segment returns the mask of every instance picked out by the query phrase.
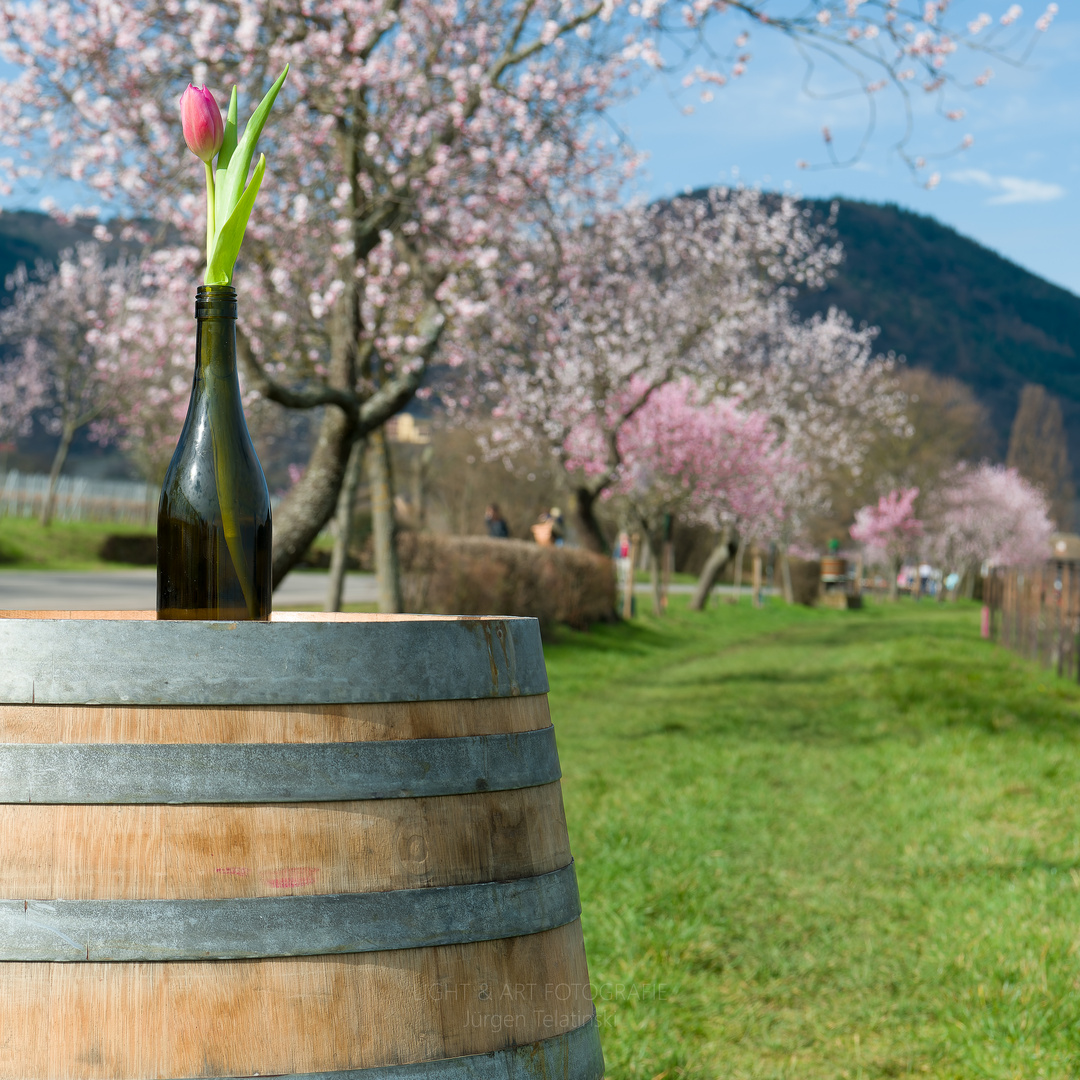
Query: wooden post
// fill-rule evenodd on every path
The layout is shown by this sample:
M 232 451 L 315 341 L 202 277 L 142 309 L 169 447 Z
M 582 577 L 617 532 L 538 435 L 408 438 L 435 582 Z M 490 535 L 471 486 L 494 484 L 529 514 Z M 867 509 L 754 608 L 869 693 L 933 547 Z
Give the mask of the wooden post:
M 662 545 L 661 560 L 661 608 L 665 613 L 668 607 L 669 591 L 673 560 L 673 546 L 671 540 L 665 540 Z
M 669 590 L 674 558 L 673 547 L 673 516 L 665 513 L 663 521 L 663 540 L 661 550 L 660 580 L 661 590 L 661 611 L 665 613 L 668 607 Z
M 624 586 L 624 591 L 622 601 L 622 618 L 629 620 L 634 614 L 634 592 L 635 576 L 640 544 L 640 537 L 639 533 L 633 533 L 629 538 L 628 568 Z
M 782 586 L 784 599 L 787 604 L 793 605 L 795 601 L 790 569 L 790 562 L 787 547 L 783 546 L 780 550 L 779 554 Z
M 1067 567 L 1068 578 L 1065 586 L 1066 592 L 1066 616 L 1068 624 L 1069 661 L 1065 671 L 1066 677 L 1073 678 L 1077 672 L 1077 626 L 1076 569 L 1075 564 L 1069 563 Z
M 732 603 L 738 603 L 741 598 L 742 575 L 745 552 L 745 540 L 740 536 L 737 549 L 735 561 L 733 582 L 734 586 L 734 591 Z
M 628 619 L 632 617 L 634 612 L 634 594 L 635 576 L 640 555 L 641 543 L 641 535 L 635 532 L 630 537 L 629 560 L 629 570 L 625 586 L 623 601 L 623 617 Z
M 1032 586 L 1030 590 L 1030 607 L 1032 631 L 1032 658 L 1038 662 L 1042 662 L 1043 628 L 1043 609 L 1044 587 L 1042 570 L 1041 568 L 1032 575 Z

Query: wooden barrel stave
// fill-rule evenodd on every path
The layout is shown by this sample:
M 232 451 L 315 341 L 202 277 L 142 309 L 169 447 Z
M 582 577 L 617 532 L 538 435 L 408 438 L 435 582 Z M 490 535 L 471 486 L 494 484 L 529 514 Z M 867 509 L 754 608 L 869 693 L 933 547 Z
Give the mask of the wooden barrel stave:
M 552 724 L 546 694 L 519 697 L 469 700 L 258 707 L 235 705 L 209 707 L 104 705 L 0 704 L 0 743 L 191 743 L 226 744 L 359 742 L 499 734 L 544 729 Z
M 150 964 L 64 964 L 8 963 L 0 965 L 0 997 L 5 1028 L 0 1039 L 0 1076 L 79 1080 L 270 1075 L 330 1072 L 478 1054 L 548 1038 L 585 1025 L 592 1014 L 579 922 L 561 928 L 513 940 L 333 957 Z
M 574 1080 L 598 1080 L 603 1070 L 576 907 L 549 926 L 518 936 L 369 952 L 308 956 L 259 955 L 260 959 L 41 963 L 10 959 L 0 963 L 0 1080 L 172 1080 L 208 1076 L 337 1074 L 337 1080 L 454 1080 L 504 1080 L 522 1070 Z M 300 904 L 370 893 L 431 900 L 431 891 L 507 882 L 517 891 L 560 870 L 572 874 L 559 782 L 443 795 L 316 802 L 91 805 L 12 803 L 0 806 L 0 898 L 26 898 L 26 915 L 56 922 L 67 901 L 210 902 L 259 903 L 262 897 L 294 898 Z M 540 733 L 551 725 L 545 693 L 457 700 L 278 704 L 88 704 L 72 701 L 0 703 L 0 743 L 34 752 L 34 746 L 176 746 L 182 744 L 277 746 L 304 744 L 364 744 Z M 515 682 L 513 639 L 521 649 L 521 628 L 484 627 L 478 635 L 491 655 L 491 694 L 512 692 Z
M 560 788 L 558 783 L 511 791 L 403 800 L 252 806 L 88 806 L 54 805 L 0 806 L 0 892 L 3 896 L 36 899 L 172 899 L 304 895 L 445 886 L 521 878 L 553 871 L 571 862 Z

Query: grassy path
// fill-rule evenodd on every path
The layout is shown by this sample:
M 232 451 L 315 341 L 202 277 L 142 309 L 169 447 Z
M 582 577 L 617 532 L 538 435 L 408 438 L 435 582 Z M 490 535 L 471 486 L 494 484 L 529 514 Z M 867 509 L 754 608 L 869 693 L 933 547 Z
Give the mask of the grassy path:
M 568 814 L 585 907 L 586 937 L 610 1077 L 667 1080 L 684 1077 L 1067 1077 L 1080 1071 L 1080 691 L 979 640 L 977 608 L 906 604 L 852 613 L 724 606 L 698 617 L 677 606 L 670 618 L 569 636 L 547 650 Z

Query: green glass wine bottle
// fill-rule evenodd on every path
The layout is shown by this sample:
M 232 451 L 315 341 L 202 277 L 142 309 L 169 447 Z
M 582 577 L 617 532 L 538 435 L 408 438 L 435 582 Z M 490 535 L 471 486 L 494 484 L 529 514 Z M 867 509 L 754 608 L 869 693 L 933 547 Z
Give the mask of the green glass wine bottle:
M 264 620 L 270 617 L 272 600 L 271 554 L 272 542 L 271 504 L 264 475 L 249 435 L 242 406 L 236 363 L 236 292 L 230 285 L 203 286 L 197 288 L 195 372 L 187 416 L 160 493 L 157 534 L 157 615 L 158 619 Z

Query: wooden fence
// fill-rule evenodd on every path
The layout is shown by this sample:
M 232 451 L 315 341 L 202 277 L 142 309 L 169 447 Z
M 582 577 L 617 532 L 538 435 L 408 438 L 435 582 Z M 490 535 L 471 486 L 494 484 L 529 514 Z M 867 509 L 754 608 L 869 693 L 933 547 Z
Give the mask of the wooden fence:
M 57 520 L 119 522 L 147 525 L 156 520 L 159 489 L 138 481 L 100 480 L 61 476 L 58 482 L 54 514 Z M 34 517 L 41 513 L 48 493 L 49 479 L 48 475 L 28 474 L 13 470 L 0 476 L 0 516 Z
M 1022 655 L 1038 661 L 1045 667 L 1056 670 L 1058 675 L 1080 680 L 1080 565 L 1072 562 L 1049 562 L 1039 567 L 998 569 L 984 580 L 984 601 L 990 609 L 990 635 L 992 639 Z

